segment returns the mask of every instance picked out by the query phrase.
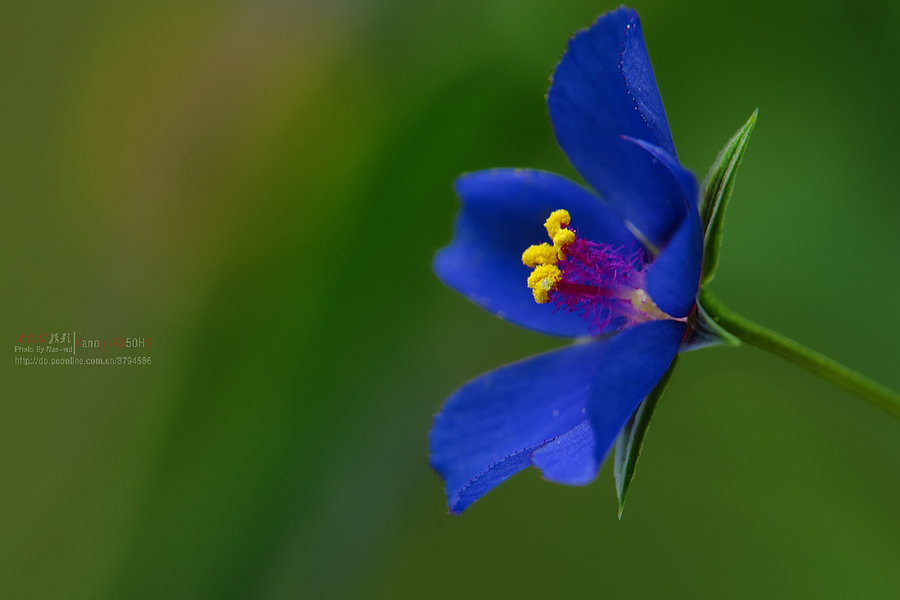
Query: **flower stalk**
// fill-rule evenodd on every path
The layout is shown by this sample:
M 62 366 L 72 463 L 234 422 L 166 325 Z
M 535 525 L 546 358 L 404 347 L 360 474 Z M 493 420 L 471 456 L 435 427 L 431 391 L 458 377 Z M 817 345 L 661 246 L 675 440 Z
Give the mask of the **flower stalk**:
M 812 372 L 849 392 L 854 394 L 895 417 L 900 418 L 900 394 L 821 354 L 807 348 L 789 338 L 753 322 L 727 308 L 709 292 L 705 289 L 700 292 L 700 301 L 708 316 L 724 329 L 742 341 L 780 356 Z

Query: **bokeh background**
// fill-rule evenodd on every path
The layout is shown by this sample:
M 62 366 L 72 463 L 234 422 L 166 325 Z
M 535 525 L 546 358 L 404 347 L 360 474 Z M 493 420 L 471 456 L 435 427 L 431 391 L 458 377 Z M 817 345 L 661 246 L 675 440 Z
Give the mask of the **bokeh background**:
M 439 479 L 427 467 L 426 435 L 432 415 L 456 385 L 496 366 L 562 344 L 497 320 L 439 284 L 429 269 L 434 251 L 449 240 L 456 203 L 450 183 L 461 172 L 497 166 L 537 167 L 577 177 L 555 144 L 543 100 L 549 76 L 569 36 L 615 5 L 594 0 L 316 1 L 119 2 L 87 0 L 8 4 L 0 28 L 0 191 L 3 361 L 0 421 L 0 597 L 19 599 L 722 597 L 897 598 L 900 584 L 900 423 L 806 373 L 752 348 L 706 350 L 684 356 L 651 428 L 623 520 L 618 520 L 610 465 L 585 489 L 546 484 L 533 469 L 516 476 L 457 518 L 447 515 Z M 702 176 L 724 142 L 757 106 L 760 119 L 736 186 L 715 291 L 729 306 L 898 389 L 900 169 L 900 4 L 895 2 L 761 1 L 751 3 L 645 0 L 637 6 L 681 160 Z M 57 330 L 93 337 L 152 337 L 152 367 L 14 367 L 13 347 L 21 333 Z

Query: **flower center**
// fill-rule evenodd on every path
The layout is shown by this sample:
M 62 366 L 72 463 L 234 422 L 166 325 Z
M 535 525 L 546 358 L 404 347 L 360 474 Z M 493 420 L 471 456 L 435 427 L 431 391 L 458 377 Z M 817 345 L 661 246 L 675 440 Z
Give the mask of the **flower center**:
M 570 214 L 565 210 L 555 210 L 546 220 L 545 227 L 552 242 L 529 246 L 522 255 L 522 263 L 534 269 L 526 281 L 538 304 L 553 303 L 556 310 L 579 313 L 589 321 L 592 333 L 601 333 L 646 321 L 672 318 L 657 307 L 644 289 L 647 256 L 643 248 L 599 243 L 579 238 L 575 230 L 569 228 Z

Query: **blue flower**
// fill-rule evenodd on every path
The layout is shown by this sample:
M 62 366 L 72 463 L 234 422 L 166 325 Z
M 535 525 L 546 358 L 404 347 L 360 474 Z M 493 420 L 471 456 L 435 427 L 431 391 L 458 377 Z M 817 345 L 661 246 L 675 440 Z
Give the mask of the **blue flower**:
M 499 169 L 463 175 L 454 186 L 462 204 L 451 243 L 437 254 L 433 269 L 444 283 L 503 319 L 545 334 L 578 339 L 572 345 L 499 368 L 468 383 L 452 394 L 435 418 L 430 435 L 430 463 L 444 480 L 450 512 L 458 513 L 516 472 L 534 465 L 547 480 L 572 485 L 589 484 L 632 414 L 669 368 L 688 332 L 688 318 L 695 309 L 703 251 L 696 179 L 678 161 L 635 11 L 622 8 L 600 17 L 593 26 L 576 34 L 555 70 L 547 101 L 557 142 L 591 189 L 554 174 L 535 170 Z

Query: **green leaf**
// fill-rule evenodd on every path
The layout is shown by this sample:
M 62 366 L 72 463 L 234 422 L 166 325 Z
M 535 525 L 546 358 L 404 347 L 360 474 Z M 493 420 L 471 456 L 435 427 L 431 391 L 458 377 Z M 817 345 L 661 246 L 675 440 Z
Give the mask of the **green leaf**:
M 747 121 L 723 148 L 710 170 L 703 184 L 700 210 L 705 231 L 703 275 L 701 286 L 708 284 L 713 278 L 718 264 L 725 210 L 733 188 L 735 177 L 757 119 L 758 109 L 756 109 Z
M 636 464 L 641 452 L 643 441 L 650 424 L 654 411 L 668 383 L 677 361 L 677 357 L 673 361 L 666 373 L 636 411 L 616 441 L 614 469 L 614 475 L 619 506 L 618 515 L 621 520 L 624 508 L 626 495 L 635 471 Z

